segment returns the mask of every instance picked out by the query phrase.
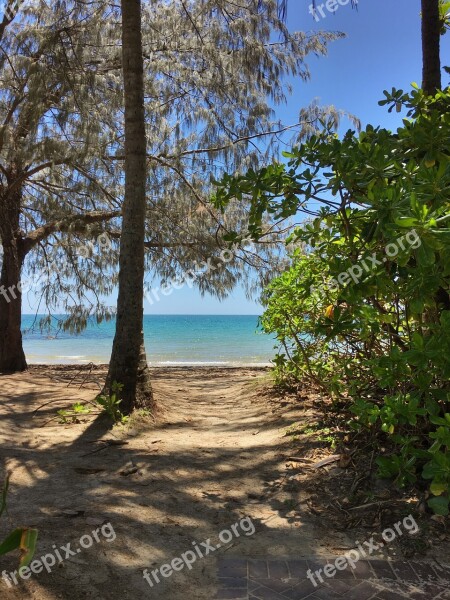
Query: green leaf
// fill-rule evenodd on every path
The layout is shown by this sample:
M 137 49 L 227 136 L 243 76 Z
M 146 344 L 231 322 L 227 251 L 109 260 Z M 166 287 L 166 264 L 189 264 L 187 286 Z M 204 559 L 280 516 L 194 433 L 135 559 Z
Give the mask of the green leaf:
M 444 496 L 439 496 L 431 499 L 427 502 L 428 506 L 432 509 L 435 514 L 445 516 L 449 515 L 449 499 Z
M 11 533 L 0 545 L 0 556 L 19 549 L 21 553 L 20 567 L 28 566 L 33 558 L 35 551 L 38 534 L 37 529 L 23 528 L 18 528 Z
M 0 555 L 3 555 L 12 551 L 20 549 L 21 539 L 22 539 L 23 529 L 19 528 L 11 533 L 0 545 Z
M 424 303 L 422 299 L 412 299 L 409 305 L 410 311 L 413 314 L 418 315 L 422 313 L 424 309 Z
M 394 220 L 394 222 L 401 227 L 408 228 L 410 228 L 416 226 L 419 222 L 414 218 L 404 217 L 400 217 Z
M 38 534 L 38 531 L 35 529 L 30 529 L 26 528 L 28 529 L 24 529 L 22 533 L 20 546 L 22 553 L 22 555 L 20 563 L 20 567 L 25 567 L 29 565 L 32 560 L 35 553 L 36 546 Z
M 414 334 L 413 332 L 412 338 L 413 344 L 416 349 L 423 350 L 424 348 L 424 342 L 423 338 L 419 333 L 415 332 Z
M 416 252 L 417 254 L 417 259 L 420 266 L 426 266 L 424 267 L 431 266 L 435 261 L 435 251 L 424 243 L 422 243 L 418 248 Z
M 444 483 L 432 482 L 430 486 L 430 490 L 434 496 L 439 496 L 447 492 L 448 490 L 448 485 Z

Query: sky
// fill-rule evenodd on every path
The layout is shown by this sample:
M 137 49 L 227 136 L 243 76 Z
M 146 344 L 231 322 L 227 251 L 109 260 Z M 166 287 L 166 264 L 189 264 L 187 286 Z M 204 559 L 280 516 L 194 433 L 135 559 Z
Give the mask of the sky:
M 420 0 L 359 0 L 356 11 L 351 8 L 350 2 L 331 13 L 323 6 L 324 19 L 318 11 L 319 22 L 309 13 L 309 0 L 290 0 L 288 11 L 288 26 L 291 31 L 338 31 L 346 33 L 345 39 L 335 41 L 330 45 L 327 57 L 310 57 L 308 62 L 311 73 L 311 81 L 292 80 L 293 93 L 286 106 L 277 107 L 277 117 L 287 124 L 297 122 L 300 109 L 317 97 L 320 105 L 331 105 L 355 115 L 361 120 L 363 126 L 369 123 L 394 129 L 400 125 L 402 116 L 394 112 L 388 115 L 387 108 L 378 106 L 378 101 L 383 98 L 383 90 L 393 88 L 409 90 L 412 82 L 421 83 L 421 71 Z M 152 305 L 146 302 L 144 309 L 147 314 L 261 314 L 262 309 L 258 303 L 247 300 L 243 290 L 237 288 L 226 300 L 220 301 L 209 296 L 202 297 L 198 291 L 186 286 Z M 450 64 L 450 32 L 442 40 L 442 64 Z M 24 313 L 33 312 L 24 296 Z M 444 73 L 442 82 L 447 85 L 449 76 Z

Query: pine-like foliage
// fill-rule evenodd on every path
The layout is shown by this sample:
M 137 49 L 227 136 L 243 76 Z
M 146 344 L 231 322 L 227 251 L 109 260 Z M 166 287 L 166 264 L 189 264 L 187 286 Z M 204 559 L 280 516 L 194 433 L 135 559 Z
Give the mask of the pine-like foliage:
M 84 326 L 88 312 L 103 317 L 110 313 L 101 301 L 115 288 L 121 204 L 123 193 L 123 96 L 119 12 L 110 2 L 70 0 L 54 2 L 36 1 L 23 3 L 15 13 L 6 13 L 0 26 L 0 222 L 14 195 L 20 206 L 18 227 L 0 229 L 3 247 L 14 236 L 26 277 L 36 277 L 46 266 L 50 267 L 37 285 L 43 295 L 39 311 L 60 309 L 70 314 L 65 326 L 76 329 Z M 286 101 L 289 91 L 287 76 L 308 80 L 307 55 L 325 55 L 328 43 L 339 34 L 323 33 L 288 33 L 274 0 L 245 0 L 237 4 L 226 0 L 177 0 L 165 2 L 144 2 L 143 22 L 146 78 L 146 117 L 149 154 L 147 264 L 149 285 L 156 274 L 165 279 L 176 277 L 212 257 L 213 261 L 227 244 L 224 238 L 229 230 L 246 232 L 247 217 L 244 205 L 223 215 L 208 205 L 212 179 L 226 172 L 256 167 L 271 160 L 285 140 L 309 134 L 320 113 L 316 105 L 299 111 L 299 124 L 289 129 L 275 118 L 274 107 Z M 259 284 L 258 273 L 266 280 L 279 261 L 275 230 L 268 226 L 267 238 L 256 252 L 238 252 L 235 259 L 195 281 L 202 291 L 224 296 L 239 280 L 247 284 L 249 291 Z M 106 230 L 113 244 L 102 249 L 95 242 L 93 252 L 80 252 L 80 245 L 93 240 Z M 325 119 L 338 120 L 338 111 L 327 109 Z

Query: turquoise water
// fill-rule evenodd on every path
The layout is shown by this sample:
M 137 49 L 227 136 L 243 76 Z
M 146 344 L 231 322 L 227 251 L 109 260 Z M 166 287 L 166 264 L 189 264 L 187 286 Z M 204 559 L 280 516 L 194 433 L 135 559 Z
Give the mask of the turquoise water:
M 246 365 L 262 366 L 269 364 L 274 354 L 274 340 L 258 330 L 258 316 L 152 315 L 145 315 L 144 320 L 144 331 L 147 356 L 150 364 L 154 366 L 182 366 L 199 365 L 235 366 Z M 22 325 L 24 333 L 24 349 L 29 363 L 64 364 L 107 363 L 110 357 L 114 335 L 115 321 L 99 324 L 93 323 L 80 335 L 74 335 L 56 330 L 40 332 L 35 316 L 24 315 Z

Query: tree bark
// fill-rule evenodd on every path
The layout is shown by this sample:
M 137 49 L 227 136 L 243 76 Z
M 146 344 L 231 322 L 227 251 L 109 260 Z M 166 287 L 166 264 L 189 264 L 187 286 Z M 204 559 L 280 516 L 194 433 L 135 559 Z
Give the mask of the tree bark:
M 442 79 L 440 53 L 440 42 L 442 26 L 440 11 L 440 0 L 421 0 L 422 10 L 422 35 L 423 69 L 422 86 L 424 93 L 431 96 L 436 94 L 436 92 L 442 89 Z M 439 312 L 442 310 L 450 310 L 450 295 L 446 289 L 440 287 L 435 297 L 436 305 Z
M 24 256 L 22 251 L 19 227 L 21 196 L 19 192 L 11 195 L 5 194 L 0 197 L 0 234 L 2 242 L 3 252 L 2 266 L 0 278 L 0 373 L 20 372 L 28 369 L 22 343 L 21 323 L 22 297 L 20 283 Z
M 141 0 L 122 0 L 122 43 L 125 104 L 125 195 L 122 213 L 123 217 L 119 264 L 119 285 L 116 330 L 106 386 L 106 391 L 111 393 L 112 383 L 117 382 L 123 385 L 121 411 L 126 415 L 136 408 L 154 408 L 152 389 L 144 345 L 143 324 L 144 244 L 145 239 L 146 185 L 147 176 L 144 98 L 144 71 L 141 24 Z
M 422 38 L 423 68 L 422 87 L 426 95 L 433 95 L 442 88 L 440 53 L 440 46 L 441 26 L 439 0 L 421 0 L 422 12 Z

